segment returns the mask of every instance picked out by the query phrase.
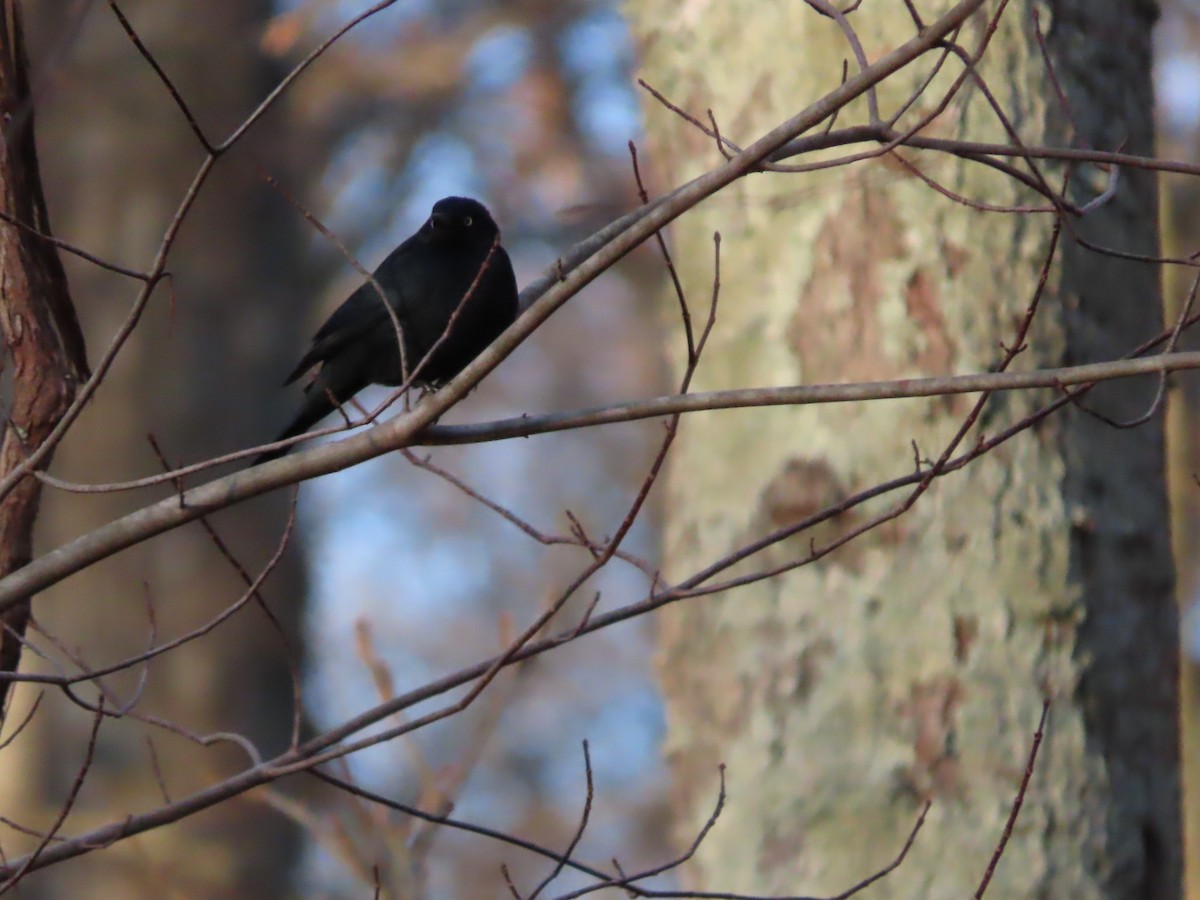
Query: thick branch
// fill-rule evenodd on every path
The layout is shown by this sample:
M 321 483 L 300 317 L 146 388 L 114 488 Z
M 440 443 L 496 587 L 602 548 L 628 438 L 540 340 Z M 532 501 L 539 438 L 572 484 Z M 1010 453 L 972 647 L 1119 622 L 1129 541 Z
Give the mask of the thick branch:
M 995 373 L 835 385 L 816 385 L 736 390 L 672 396 L 587 410 L 472 425 L 426 427 L 449 405 L 437 392 L 409 413 L 364 434 L 318 447 L 297 456 L 295 462 L 317 474 L 338 470 L 366 459 L 404 446 L 471 443 L 705 410 L 939 396 L 953 394 L 1094 384 L 1100 381 L 1179 370 L 1200 368 L 1200 350 L 1056 369 L 1017 373 Z M 294 480 L 288 472 L 296 466 L 280 467 L 282 460 L 222 478 L 138 510 L 50 552 L 0 580 L 0 613 L 77 571 L 144 540 Z

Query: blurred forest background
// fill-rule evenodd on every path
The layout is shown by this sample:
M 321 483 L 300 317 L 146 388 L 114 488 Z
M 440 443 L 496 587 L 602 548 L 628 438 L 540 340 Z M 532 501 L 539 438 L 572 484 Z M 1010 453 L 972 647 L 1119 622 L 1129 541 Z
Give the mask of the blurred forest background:
M 280 382 L 322 318 L 360 282 L 352 267 L 262 175 L 268 173 L 327 225 L 368 268 L 419 224 L 438 197 L 461 192 L 483 198 L 501 225 L 521 283 L 550 266 L 561 250 L 637 202 L 626 142 L 639 139 L 641 101 L 633 83 L 637 52 L 614 0 L 405 0 L 339 42 L 226 160 L 184 228 L 170 271 L 135 339 L 55 459 L 54 474 L 85 483 L 133 478 L 161 468 L 145 436 L 153 433 L 175 464 L 267 441 L 297 400 Z M 399 692 L 490 654 L 574 572 L 583 551 L 541 544 L 436 475 L 395 455 L 304 485 L 299 494 L 300 539 L 264 592 L 285 633 L 251 608 L 223 627 L 217 640 L 199 641 L 151 666 L 145 707 L 208 731 L 240 731 L 273 752 L 288 741 L 292 692 L 288 657 L 299 667 L 308 716 L 331 726 L 390 688 Z M 580 741 L 589 739 L 598 799 L 580 855 L 636 867 L 666 859 L 666 773 L 657 754 L 664 725 L 652 677 L 652 622 L 605 630 L 562 655 L 549 654 L 500 681 L 496 700 L 408 742 L 384 745 L 351 760 L 352 775 L 366 787 L 431 806 L 453 799 L 457 815 L 557 847 L 570 839 L 585 792 Z M 244 797 L 176 826 L 36 875 L 23 884 L 24 897 L 366 897 L 380 842 L 433 841 L 430 898 L 505 896 L 497 865 L 506 860 L 518 876 L 545 868 L 480 838 L 421 830 L 308 783 Z M 117 263 L 144 268 L 203 154 L 184 119 L 104 4 L 87 0 L 27 2 L 43 176 L 57 235 Z M 643 249 L 572 302 L 456 410 L 451 421 L 473 421 L 651 395 L 665 390 L 653 296 L 663 268 L 655 253 Z M 205 4 L 130 0 L 122 8 L 212 136 L 225 136 L 310 47 L 368 3 L 339 0 L 206 0 Z M 170 533 L 75 576 L 37 601 L 38 643 L 84 635 L 93 665 L 142 650 L 149 596 L 164 635 L 195 627 L 241 591 L 236 575 L 196 526 Z M 653 422 L 431 452 L 430 459 L 550 534 L 568 531 L 567 509 L 595 536 L 612 532 L 644 474 L 662 425 Z M 178 796 L 245 762 L 234 749 L 200 749 L 184 738 L 126 729 L 106 735 L 77 812 L 81 826 L 160 799 L 151 767 Z M 0 807 L 32 826 L 51 822 L 70 786 L 91 719 L 51 692 L 29 731 L 5 751 Z M 1200 2 L 1166 0 L 1159 32 L 1161 156 L 1200 162 Z M 1200 389 L 1191 378 L 1172 411 L 1182 602 L 1196 593 L 1200 514 L 1191 473 L 1200 470 Z M 122 320 L 137 285 L 68 255 L 65 259 L 93 360 Z M 38 538 L 43 551 L 164 493 L 47 494 Z M 287 496 L 267 497 L 213 518 L 250 569 L 270 556 L 286 520 Z M 1178 247 L 1200 246 L 1200 196 L 1194 178 L 1165 191 L 1168 241 Z M 628 548 L 651 562 L 658 556 L 654 511 L 636 527 Z M 620 594 L 637 571 L 612 566 L 590 589 Z M 39 693 L 25 685 L 16 692 L 15 721 Z M 1200 657 L 1200 616 L 1192 615 L 1187 652 Z M 1192 690 L 1187 719 L 1194 724 L 1200 691 Z M 55 602 L 67 593 L 95 601 Z
M 1200 471 L 1200 381 L 1193 372 L 1178 380 L 1179 387 L 1168 406 L 1168 476 L 1171 487 L 1175 553 L 1182 618 L 1182 647 L 1181 685 L 1185 830 L 1188 898 L 1200 897 L 1200 568 L 1197 551 L 1200 546 L 1200 501 L 1195 490 L 1195 473 Z M 1159 155 L 1194 161 L 1200 159 L 1200 4 L 1192 0 L 1168 0 L 1162 4 L 1162 17 L 1156 33 L 1156 89 L 1158 93 Z M 1200 240 L 1200 191 L 1194 183 L 1176 176 L 1161 176 L 1163 251 L 1196 246 Z M 1179 309 L 1187 291 L 1173 267 L 1165 278 L 1164 295 L 1168 314 Z M 1185 340 L 1189 348 L 1200 346 L 1194 333 Z

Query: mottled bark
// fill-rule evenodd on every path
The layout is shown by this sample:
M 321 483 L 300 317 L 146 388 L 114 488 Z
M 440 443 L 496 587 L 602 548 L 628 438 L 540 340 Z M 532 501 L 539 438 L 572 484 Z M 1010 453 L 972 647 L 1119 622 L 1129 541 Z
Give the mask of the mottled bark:
M 1016 439 L 933 489 L 908 515 L 863 537 L 822 562 L 724 596 L 680 604 L 662 617 L 662 663 L 680 840 L 690 840 L 712 807 L 718 761 L 727 763 L 731 797 L 721 822 L 700 850 L 692 878 L 708 890 L 823 894 L 841 891 L 892 859 L 927 796 L 934 806 L 911 857 L 872 897 L 969 897 L 980 880 L 1014 797 L 1043 697 L 1051 698 L 1050 731 L 1020 820 L 989 897 L 1164 898 L 1178 896 L 1180 873 L 1175 703 L 1176 641 L 1160 421 L 1122 432 L 1074 410 Z M 676 256 L 694 298 L 707 293 L 713 230 L 723 234 L 722 315 L 695 388 L 884 378 L 985 370 L 1013 335 L 1048 249 L 1050 218 L 982 213 L 956 205 L 884 159 L 823 174 L 755 176 L 710 202 L 673 229 Z M 786 410 L 750 410 L 685 418 L 667 489 L 666 557 L 669 574 L 680 577 L 770 529 L 796 521 L 849 493 L 912 470 L 911 440 L 934 456 L 959 425 L 971 401 L 952 399 Z M 837 83 L 847 49 L 836 26 L 801 4 L 683 2 L 664 16 L 661 4 L 627 0 L 644 52 L 642 76 L 693 114 L 711 107 L 724 135 L 745 143 Z M 1149 4 L 1111 0 L 1037 5 L 1085 143 L 1150 150 Z M 1061 257 L 1020 366 L 1048 366 L 1120 355 L 1161 325 L 1156 267 L 1107 259 L 1072 244 Z M 1012 3 L 980 70 L 1028 143 L 1062 141 L 1065 122 L 1034 37 L 1030 3 Z M 1154 180 L 1125 174 L 1113 204 L 1075 228 L 1095 242 L 1147 254 L 1156 246 Z M 677 183 L 715 162 L 714 142 L 655 104 L 646 111 L 654 158 Z M 930 175 L 959 193 L 991 203 L 1029 202 L 1029 196 L 1000 176 L 949 158 L 908 154 Z M 904 4 L 863 4 L 852 18 L 872 59 L 912 33 Z M 1005 135 L 978 91 L 969 91 L 933 126 L 940 136 L 1004 141 Z M 766 552 L 744 572 L 794 559 L 865 521 L 857 510 Z M 1147 408 L 1155 385 L 1144 381 L 1108 387 L 1088 400 L 1108 414 L 1132 418 Z M 1051 399 L 1046 393 L 993 398 L 979 426 L 989 435 Z M 907 97 L 929 69 L 903 70 L 880 95 L 885 109 Z M 1083 197 L 1104 187 L 1100 174 L 1081 168 L 1072 182 Z M 927 19 L 950 4 L 918 3 Z M 984 23 L 976 19 L 962 37 L 972 44 Z M 678 340 L 669 347 L 676 369 L 683 364 Z

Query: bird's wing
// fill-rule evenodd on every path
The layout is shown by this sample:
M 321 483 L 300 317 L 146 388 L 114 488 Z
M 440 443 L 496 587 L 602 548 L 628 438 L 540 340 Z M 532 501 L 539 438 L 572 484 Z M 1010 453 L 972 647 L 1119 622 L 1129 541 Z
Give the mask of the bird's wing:
M 334 311 L 313 337 L 311 347 L 285 381 L 285 385 L 293 382 L 319 362 L 326 361 L 342 349 L 360 339 L 391 318 L 375 285 L 369 281 L 362 285 Z M 380 275 L 410 252 L 416 241 L 411 236 L 390 253 L 375 271 L 375 279 L 388 293 L 387 299 L 394 309 L 403 309 L 401 298 L 395 295 L 395 287 Z
M 361 287 L 344 302 L 319 329 L 313 338 L 312 345 L 284 383 L 291 384 L 316 364 L 328 360 L 344 348 L 354 343 L 391 318 L 377 292 L 369 283 Z

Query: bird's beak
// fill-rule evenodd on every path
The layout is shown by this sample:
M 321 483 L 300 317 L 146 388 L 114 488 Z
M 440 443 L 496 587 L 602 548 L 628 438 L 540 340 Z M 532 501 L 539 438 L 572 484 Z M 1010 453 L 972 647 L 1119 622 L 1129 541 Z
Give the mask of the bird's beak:
M 438 213 L 433 213 L 430 218 L 431 225 L 435 231 L 440 231 L 445 229 L 449 224 L 449 220 L 444 214 Z

